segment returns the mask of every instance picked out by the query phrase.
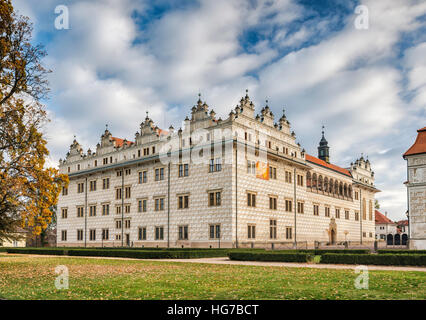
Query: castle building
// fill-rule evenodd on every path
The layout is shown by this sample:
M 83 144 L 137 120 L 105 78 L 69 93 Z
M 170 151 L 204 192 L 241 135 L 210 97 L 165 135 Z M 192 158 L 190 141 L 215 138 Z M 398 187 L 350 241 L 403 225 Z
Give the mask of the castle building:
M 158 128 L 147 115 L 133 141 L 113 137 L 107 127 L 94 153 L 90 149 L 85 153 L 75 138 L 65 159 L 59 162 L 60 171 L 69 175 L 69 187 L 63 189 L 58 202 L 57 241 L 58 246 L 211 247 L 289 246 L 301 243 L 312 247 L 316 241 L 326 244 L 338 244 L 346 241 L 365 244 L 375 241 L 374 195 L 378 191 L 374 185 L 374 175 L 368 159 L 359 158 L 346 169 L 330 163 L 329 147 L 323 130 L 317 157 L 307 154 L 296 141 L 296 137 L 284 113 L 276 123 L 267 103 L 256 116 L 255 107 L 247 93 L 226 119 L 217 118 L 215 112 L 201 99 L 191 108 L 191 118 L 185 117 L 183 128 L 176 130 L 171 126 L 168 131 Z
M 416 140 L 412 146 L 403 154 L 403 158 L 407 161 L 407 180 L 405 184 L 407 188 L 408 208 L 409 232 L 409 244 L 411 249 L 417 249 L 426 250 L 426 126 L 424 128 L 417 130 L 418 134 Z

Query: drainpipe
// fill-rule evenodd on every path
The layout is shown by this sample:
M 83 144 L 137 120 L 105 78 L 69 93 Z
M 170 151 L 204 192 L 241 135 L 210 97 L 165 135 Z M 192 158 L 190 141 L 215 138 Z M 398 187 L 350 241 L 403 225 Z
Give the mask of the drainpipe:
M 235 228 L 236 234 L 236 248 L 238 248 L 238 234 L 237 236 L 238 230 L 238 146 L 236 143 L 235 162 L 235 211 L 236 215 L 235 220 L 236 230 Z
M 121 171 L 122 178 L 121 195 L 122 200 L 121 211 L 121 223 L 122 221 L 121 228 L 121 246 L 124 247 L 124 192 L 125 194 L 124 185 L 124 167 Z
M 170 231 L 170 162 L 169 160 L 168 167 L 168 208 L 167 219 L 168 223 L 167 232 L 167 246 L 169 249 L 170 245 L 170 237 L 169 239 L 170 234 L 169 229 Z
M 86 176 L 85 181 L 85 233 L 84 237 L 85 241 L 84 244 L 86 248 L 87 245 L 87 209 L 88 201 L 87 186 L 88 180 Z
M 297 217 L 297 205 L 296 188 L 296 168 L 294 168 L 294 174 L 293 178 L 294 182 L 294 242 L 295 250 L 297 247 Z

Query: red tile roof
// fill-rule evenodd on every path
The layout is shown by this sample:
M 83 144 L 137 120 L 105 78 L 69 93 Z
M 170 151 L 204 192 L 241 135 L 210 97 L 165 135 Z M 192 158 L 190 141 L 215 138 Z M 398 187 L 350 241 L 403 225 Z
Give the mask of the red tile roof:
M 125 140 L 120 138 L 114 137 L 112 137 L 112 140 L 114 140 L 116 144 L 116 147 L 121 147 L 123 145 L 124 141 Z M 130 145 L 134 143 L 131 141 L 127 141 L 127 145 Z
M 381 213 L 377 210 L 375 210 L 375 223 L 378 224 L 395 224 L 394 222 Z
M 352 177 L 351 172 L 350 174 L 349 170 L 342 168 L 332 164 L 328 163 L 327 162 L 312 156 L 306 153 L 305 158 L 308 162 L 310 162 L 324 167 L 338 172 L 348 176 L 351 177 Z
M 397 224 L 400 226 L 408 226 L 408 220 L 400 220 L 402 221 L 398 221 Z
M 417 129 L 418 134 L 415 142 L 403 155 L 403 157 L 411 155 L 426 153 L 426 127 L 423 128 L 418 130 Z

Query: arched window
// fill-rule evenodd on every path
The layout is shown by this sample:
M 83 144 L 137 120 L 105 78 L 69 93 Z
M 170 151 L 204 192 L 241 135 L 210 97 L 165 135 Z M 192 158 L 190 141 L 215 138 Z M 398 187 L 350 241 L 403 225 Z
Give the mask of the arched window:
M 326 176 L 324 179 L 324 191 L 327 192 L 329 191 L 328 183 L 328 179 Z
M 362 211 L 363 220 L 366 220 L 366 200 L 367 199 L 363 198 L 362 203 L 362 210 L 363 212 Z
M 312 187 L 312 184 L 311 173 L 308 171 L 306 176 L 307 186 L 308 187 Z
M 315 172 L 312 177 L 312 187 L 316 189 L 317 187 L 317 176 Z
M 369 220 L 374 220 L 372 219 L 373 213 L 373 209 L 372 200 L 369 200 Z
M 342 196 L 343 196 L 343 184 L 344 183 L 340 182 L 339 189 L 339 195 Z
M 349 185 L 349 190 L 348 188 L 349 192 L 348 190 L 349 194 L 348 193 L 349 198 L 353 199 L 351 198 L 353 198 L 352 187 L 353 186 Z
M 330 179 L 329 184 L 329 193 L 333 193 L 334 189 L 334 186 L 333 179 Z
M 335 181 L 334 186 L 334 194 L 337 195 L 338 195 L 339 184 L 338 181 Z
M 344 187 L 344 196 L 347 197 L 348 196 L 348 192 L 347 185 L 345 182 Z
M 322 175 L 319 175 L 318 182 L 318 188 L 321 192 L 323 189 L 323 179 Z

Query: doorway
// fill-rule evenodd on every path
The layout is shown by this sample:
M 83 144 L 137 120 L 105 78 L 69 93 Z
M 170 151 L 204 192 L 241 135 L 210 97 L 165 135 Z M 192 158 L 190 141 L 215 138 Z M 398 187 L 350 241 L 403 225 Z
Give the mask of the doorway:
M 126 234 L 125 236 L 126 242 L 126 246 L 130 246 L 130 234 Z

